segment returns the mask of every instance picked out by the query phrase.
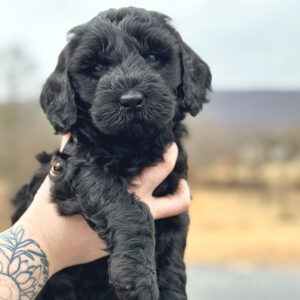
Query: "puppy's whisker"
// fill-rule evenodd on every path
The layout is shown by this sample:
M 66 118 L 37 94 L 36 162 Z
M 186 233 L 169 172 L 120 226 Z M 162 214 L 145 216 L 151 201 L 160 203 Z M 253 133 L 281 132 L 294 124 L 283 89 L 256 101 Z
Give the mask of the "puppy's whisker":
M 85 120 L 90 122 L 92 120 L 90 118 L 79 115 L 77 115 L 77 118 Z
M 88 113 L 88 110 L 86 110 L 82 107 L 76 104 L 75 103 L 76 108 L 82 111 L 83 112 Z

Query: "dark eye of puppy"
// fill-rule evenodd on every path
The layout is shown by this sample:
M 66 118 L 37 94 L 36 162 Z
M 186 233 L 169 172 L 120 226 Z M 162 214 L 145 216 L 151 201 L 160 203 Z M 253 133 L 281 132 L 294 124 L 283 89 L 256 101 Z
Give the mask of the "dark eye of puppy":
M 104 68 L 100 65 L 102 64 L 94 64 L 92 67 L 92 71 L 94 75 L 99 76 L 100 74 L 103 69 Z
M 147 60 L 151 62 L 156 62 L 158 59 L 157 55 L 154 53 L 149 53 L 147 56 Z
M 93 71 L 96 72 L 100 72 L 101 70 L 101 65 L 100 64 L 97 64 L 93 65 Z
M 107 61 L 100 61 L 102 62 L 97 62 L 93 64 L 92 65 L 92 72 L 94 76 L 98 77 L 105 71 L 109 68 L 109 62 Z

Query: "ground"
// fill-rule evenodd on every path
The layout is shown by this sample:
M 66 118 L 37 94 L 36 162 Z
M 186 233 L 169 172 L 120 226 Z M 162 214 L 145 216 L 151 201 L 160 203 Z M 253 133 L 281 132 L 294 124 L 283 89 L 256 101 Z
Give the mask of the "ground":
M 252 190 L 221 188 L 208 188 L 193 189 L 193 199 L 190 210 L 191 222 L 186 253 L 186 261 L 190 263 L 249 265 L 300 266 L 300 241 L 298 237 L 300 230 L 300 211 L 299 206 L 300 192 L 288 193 L 283 202 L 279 199 L 275 202 L 272 192 Z

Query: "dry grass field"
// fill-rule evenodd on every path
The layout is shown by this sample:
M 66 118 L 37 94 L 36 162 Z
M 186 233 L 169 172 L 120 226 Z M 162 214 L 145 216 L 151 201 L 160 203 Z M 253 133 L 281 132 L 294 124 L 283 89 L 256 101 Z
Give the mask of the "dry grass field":
M 248 265 L 253 264 L 259 265 L 300 266 L 300 241 L 299 237 L 300 229 L 300 192 L 288 192 L 284 205 L 280 202 L 274 200 L 274 193 L 265 191 L 233 189 L 209 189 L 204 187 L 193 191 L 193 200 L 190 211 L 191 223 L 186 254 L 186 261 L 191 263 Z
M 2 180 L 0 180 L 0 232 L 7 228 L 10 224 L 10 220 L 11 208 L 9 202 L 8 196 L 9 194 L 8 183 Z

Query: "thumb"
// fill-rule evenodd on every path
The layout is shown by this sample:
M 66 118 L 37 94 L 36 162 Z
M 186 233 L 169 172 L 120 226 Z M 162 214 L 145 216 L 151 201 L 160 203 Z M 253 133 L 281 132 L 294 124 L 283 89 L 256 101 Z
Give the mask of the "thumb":
M 144 168 L 139 176 L 133 179 L 132 183 L 137 186 L 136 188 L 142 187 L 144 192 L 148 192 L 152 194 L 155 189 L 171 172 L 175 166 L 178 154 L 178 147 L 176 143 L 172 143 L 170 147 L 165 151 L 163 158 L 164 160 L 153 166 Z
M 188 210 L 190 206 L 191 199 L 189 187 L 187 181 L 183 179 L 181 179 L 178 184 L 177 190 L 174 195 L 169 195 L 162 197 L 153 197 L 147 201 L 145 201 L 149 207 L 151 212 L 154 219 L 159 219 L 174 216 L 184 212 Z
M 60 152 L 62 152 L 70 137 L 71 137 L 71 133 L 69 132 L 70 133 L 65 134 L 62 139 L 60 150 Z

